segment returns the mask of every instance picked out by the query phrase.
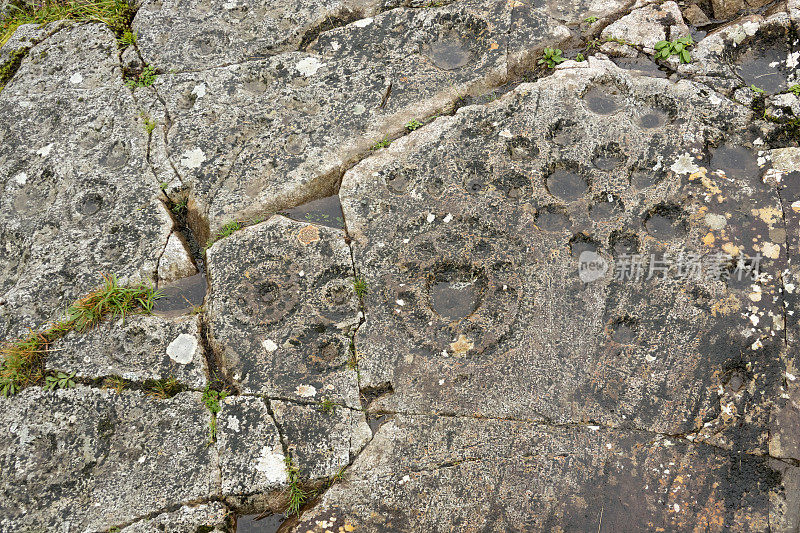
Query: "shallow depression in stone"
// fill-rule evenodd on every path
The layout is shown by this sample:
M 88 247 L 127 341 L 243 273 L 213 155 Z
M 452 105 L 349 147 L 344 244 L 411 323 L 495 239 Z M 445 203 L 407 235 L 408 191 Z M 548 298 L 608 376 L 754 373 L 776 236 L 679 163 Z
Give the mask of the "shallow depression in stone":
M 485 285 L 485 281 L 480 276 L 458 271 L 447 271 L 437 275 L 429 287 L 429 295 L 431 307 L 436 313 L 445 318 L 452 320 L 459 320 L 468 316 L 476 311 L 480 304 Z

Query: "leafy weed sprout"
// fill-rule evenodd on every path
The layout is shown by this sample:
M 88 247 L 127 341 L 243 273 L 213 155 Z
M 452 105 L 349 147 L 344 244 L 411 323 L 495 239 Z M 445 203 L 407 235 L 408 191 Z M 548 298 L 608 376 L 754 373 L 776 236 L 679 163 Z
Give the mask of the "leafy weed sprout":
M 73 379 L 77 373 L 73 371 L 70 375 L 60 371 L 52 375 L 47 376 L 45 380 L 46 382 L 43 388 L 45 390 L 49 390 L 69 388 L 74 388 L 76 385 Z
M 209 438 L 208 443 L 209 445 L 216 441 L 217 431 L 217 420 L 216 418 L 221 409 L 221 405 L 220 403 L 228 394 L 224 391 L 217 391 L 207 386 L 202 395 L 202 400 L 212 415 L 209 424 Z
M 543 57 L 539 59 L 538 64 L 545 64 L 549 68 L 555 68 L 556 65 L 561 63 L 565 61 L 566 59 L 562 57 L 562 50 L 558 48 L 554 48 L 546 47 L 543 52 Z
M 796 84 L 789 87 L 789 91 L 795 95 L 795 96 L 800 97 L 800 84 Z
M 694 45 L 694 42 L 691 36 L 685 36 L 672 41 L 659 41 L 654 47 L 656 51 L 655 58 L 658 59 L 667 59 L 672 56 L 675 55 L 679 56 L 681 63 L 691 63 L 692 59 L 688 48 Z
M 405 128 L 409 131 L 414 131 L 419 128 L 423 126 L 423 123 L 415 119 L 410 120 L 405 126 Z
M 386 137 L 380 141 L 376 142 L 371 146 L 371 150 L 375 151 L 383 148 L 387 148 L 391 143 L 387 135 Z
M 153 85 L 157 77 L 157 71 L 151 66 L 145 66 L 142 71 L 126 81 L 126 85 L 131 89 L 134 90 L 139 87 L 148 87 Z

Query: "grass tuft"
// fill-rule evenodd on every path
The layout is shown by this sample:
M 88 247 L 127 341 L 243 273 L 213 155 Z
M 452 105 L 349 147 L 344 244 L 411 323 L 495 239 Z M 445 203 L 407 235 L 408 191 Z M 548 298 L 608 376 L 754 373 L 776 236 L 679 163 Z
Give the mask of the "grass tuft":
M 0 346 L 0 395 L 7 397 L 15 394 L 25 387 L 39 382 L 45 377 L 44 363 L 50 344 L 73 330 L 81 332 L 89 329 L 109 315 L 122 317 L 135 312 L 151 313 L 155 300 L 161 297 L 161 291 L 157 291 L 141 283 L 131 287 L 122 287 L 116 277 L 106 275 L 104 285 L 83 298 L 73 303 L 66 311 L 66 318 L 52 325 L 43 332 L 30 332 L 26 337 Z M 61 372 L 48 376 L 47 383 L 48 388 L 60 387 L 69 387 L 72 376 L 66 375 L 66 381 L 60 377 Z M 54 386 L 51 378 L 56 378 Z
M 70 328 L 81 332 L 91 328 L 101 321 L 107 315 L 123 318 L 137 309 L 150 313 L 156 300 L 161 297 L 162 293 L 151 288 L 142 283 L 131 287 L 121 286 L 116 276 L 105 276 L 104 286 L 94 291 L 85 297 L 72 304 L 67 310 L 67 318 Z
M 368 292 L 368 288 L 367 283 L 364 277 L 355 277 L 353 283 L 353 287 L 356 294 L 359 298 L 363 298 Z
M 145 386 L 150 392 L 152 396 L 158 399 L 167 399 L 174 396 L 183 390 L 183 388 L 177 380 L 178 379 L 172 377 L 146 382 Z
M 130 23 L 134 14 L 134 10 L 126 0 L 44 0 L 32 4 L 20 6 L 12 6 L 10 12 L 0 26 L 0 48 L 7 42 L 19 26 L 26 24 L 37 24 L 42 25 L 61 20 L 72 20 L 80 22 L 93 22 L 104 23 L 121 39 L 130 29 Z
M 287 455 L 284 460 L 288 472 L 289 488 L 289 495 L 286 513 L 287 516 L 299 516 L 300 510 L 307 497 L 306 493 L 300 488 L 299 468 L 295 465 L 291 457 Z
M 324 413 L 329 414 L 334 414 L 336 409 L 336 404 L 327 397 L 320 402 L 319 406 L 319 410 Z

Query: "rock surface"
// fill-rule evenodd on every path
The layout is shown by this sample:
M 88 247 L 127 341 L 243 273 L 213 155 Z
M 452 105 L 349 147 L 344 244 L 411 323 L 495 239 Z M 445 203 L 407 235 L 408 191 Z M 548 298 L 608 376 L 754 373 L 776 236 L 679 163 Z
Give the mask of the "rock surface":
M 701 2 L 401 0 L 315 0 L 301 5 L 283 0 L 145 0 L 137 5 L 126 39 L 96 21 L 20 25 L 0 53 L 0 217 L 0 381 L 13 372 L 15 339 L 41 331 L 110 273 L 124 285 L 142 282 L 165 291 L 155 307 L 48 340 L 29 362 L 33 380 L 0 402 L 0 531 L 236 531 L 237 517 L 267 515 L 275 528 L 297 506 L 280 531 L 797 531 L 800 526 L 800 299 L 800 186 L 799 3 L 754 0 Z M 691 61 L 654 57 L 656 43 L 692 34 Z

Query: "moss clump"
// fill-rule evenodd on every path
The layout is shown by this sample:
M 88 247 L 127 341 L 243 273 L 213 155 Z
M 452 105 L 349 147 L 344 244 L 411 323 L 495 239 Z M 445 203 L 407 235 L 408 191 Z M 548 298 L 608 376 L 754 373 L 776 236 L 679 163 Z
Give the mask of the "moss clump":
M 8 60 L 0 66 L 0 91 L 2 91 L 6 84 L 10 81 L 21 65 L 22 61 L 27 55 L 29 49 L 26 48 L 22 49 L 18 49 L 11 53 L 9 60 Z

